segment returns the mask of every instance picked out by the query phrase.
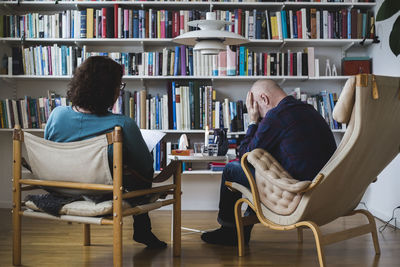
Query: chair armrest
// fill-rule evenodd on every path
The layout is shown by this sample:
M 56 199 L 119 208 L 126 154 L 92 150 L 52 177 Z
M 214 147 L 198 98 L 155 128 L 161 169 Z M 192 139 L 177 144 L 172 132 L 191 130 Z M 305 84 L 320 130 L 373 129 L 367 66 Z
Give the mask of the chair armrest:
M 165 181 L 175 174 L 178 168 L 178 166 L 182 163 L 179 161 L 171 161 L 171 163 L 166 166 L 153 180 L 154 183 L 160 183 Z
M 324 174 L 320 173 L 317 176 L 308 187 L 298 193 L 304 193 L 312 190 L 318 185 L 321 183 L 324 177 Z

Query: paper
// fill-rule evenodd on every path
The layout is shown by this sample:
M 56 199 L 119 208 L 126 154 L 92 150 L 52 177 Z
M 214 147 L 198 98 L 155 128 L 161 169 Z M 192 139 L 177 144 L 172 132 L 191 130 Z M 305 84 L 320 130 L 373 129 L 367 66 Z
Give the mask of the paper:
M 157 144 L 157 143 L 161 141 L 162 138 L 166 135 L 165 133 L 160 131 L 154 130 L 140 129 L 142 130 L 140 130 L 144 140 L 150 152 L 152 151 Z

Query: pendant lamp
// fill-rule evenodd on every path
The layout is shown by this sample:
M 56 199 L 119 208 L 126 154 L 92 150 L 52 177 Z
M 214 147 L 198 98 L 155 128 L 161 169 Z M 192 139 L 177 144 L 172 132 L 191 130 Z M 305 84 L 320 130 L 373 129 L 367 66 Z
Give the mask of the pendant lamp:
M 204 55 L 217 55 L 221 51 L 226 50 L 226 46 L 231 45 L 238 45 L 250 42 L 249 40 L 238 34 L 231 32 L 223 30 L 226 25 L 232 25 L 233 23 L 228 21 L 216 20 L 216 12 L 206 12 L 206 20 L 197 20 L 188 22 L 188 25 L 194 27 L 199 27 L 201 30 L 190 31 L 180 35 L 173 39 L 173 41 L 180 44 L 190 46 L 194 46 L 194 51 L 200 51 Z

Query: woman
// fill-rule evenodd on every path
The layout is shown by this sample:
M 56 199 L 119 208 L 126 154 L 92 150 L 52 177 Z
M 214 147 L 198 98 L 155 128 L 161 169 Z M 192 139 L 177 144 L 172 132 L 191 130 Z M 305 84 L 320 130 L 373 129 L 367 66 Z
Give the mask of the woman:
M 144 141 L 140 131 L 134 120 L 126 116 L 116 114 L 112 114 L 109 110 L 113 106 L 125 84 L 121 84 L 123 72 L 121 66 L 113 60 L 107 57 L 99 56 L 95 56 L 87 59 L 77 68 L 69 85 L 67 96 L 72 101 L 72 107 L 58 107 L 53 110 L 46 125 L 45 132 L 45 139 L 57 142 L 70 142 L 88 139 L 113 130 L 115 126 L 121 126 L 123 130 L 123 150 L 124 164 L 130 169 L 134 170 L 143 177 L 153 177 L 153 159 Z M 134 231 L 133 239 L 138 242 L 145 244 L 150 248 L 156 248 L 165 247 L 166 243 L 159 240 L 151 231 L 151 224 L 149 216 L 145 213 L 134 217 L 133 227 Z M 128 191 L 147 188 L 151 188 L 151 183 L 129 176 L 124 176 L 123 181 L 124 188 Z M 112 162 L 112 149 L 109 148 L 109 161 Z

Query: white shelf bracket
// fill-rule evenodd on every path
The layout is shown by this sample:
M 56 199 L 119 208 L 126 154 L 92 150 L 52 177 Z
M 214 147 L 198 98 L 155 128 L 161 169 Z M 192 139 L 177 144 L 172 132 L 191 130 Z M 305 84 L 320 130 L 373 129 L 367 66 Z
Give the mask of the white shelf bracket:
M 344 48 L 342 49 L 343 53 L 346 53 L 347 51 L 348 50 L 354 46 L 354 42 L 351 42 L 349 43 L 342 47 Z
M 284 48 L 286 46 L 287 42 L 284 40 L 282 40 L 282 42 L 280 46 L 280 50 Z

